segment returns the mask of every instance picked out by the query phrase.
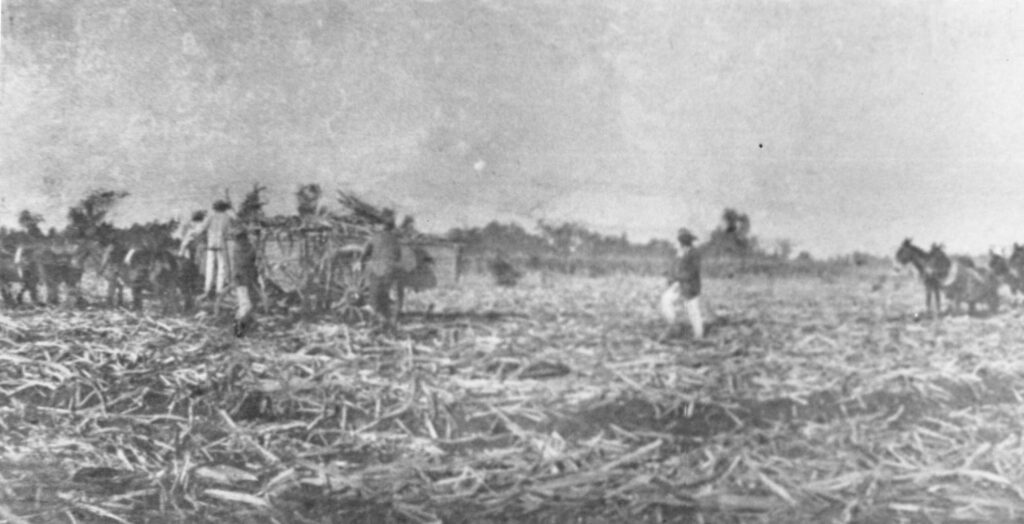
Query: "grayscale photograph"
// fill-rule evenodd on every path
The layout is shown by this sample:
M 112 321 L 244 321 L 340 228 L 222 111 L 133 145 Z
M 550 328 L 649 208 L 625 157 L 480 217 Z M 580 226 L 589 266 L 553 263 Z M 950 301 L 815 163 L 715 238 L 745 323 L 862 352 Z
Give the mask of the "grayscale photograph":
M 1024 518 L 1024 33 L 1024 4 L 1010 0 L 97 0 L 0 0 L 0 524 L 95 523 L 696 524 L 1021 522 Z

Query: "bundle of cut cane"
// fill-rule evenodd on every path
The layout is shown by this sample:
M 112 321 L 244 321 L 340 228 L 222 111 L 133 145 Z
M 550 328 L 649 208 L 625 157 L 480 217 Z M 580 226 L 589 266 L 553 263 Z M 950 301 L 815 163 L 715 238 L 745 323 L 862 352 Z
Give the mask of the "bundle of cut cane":
M 368 203 L 364 200 L 350 193 L 338 189 L 338 202 L 352 211 L 352 215 L 357 221 L 369 224 L 379 224 L 385 222 L 385 208 L 381 208 Z

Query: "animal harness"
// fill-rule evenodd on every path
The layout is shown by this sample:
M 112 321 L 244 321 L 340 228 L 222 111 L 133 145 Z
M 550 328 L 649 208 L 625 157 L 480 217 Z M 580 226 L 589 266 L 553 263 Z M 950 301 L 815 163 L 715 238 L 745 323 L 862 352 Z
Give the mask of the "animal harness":
M 952 285 L 956 280 L 958 276 L 959 263 L 952 261 L 949 274 L 946 279 L 941 282 L 942 287 L 948 287 Z
M 24 247 L 19 245 L 16 251 L 14 262 L 17 269 L 17 273 L 20 280 L 24 280 L 24 271 L 22 266 L 23 252 Z

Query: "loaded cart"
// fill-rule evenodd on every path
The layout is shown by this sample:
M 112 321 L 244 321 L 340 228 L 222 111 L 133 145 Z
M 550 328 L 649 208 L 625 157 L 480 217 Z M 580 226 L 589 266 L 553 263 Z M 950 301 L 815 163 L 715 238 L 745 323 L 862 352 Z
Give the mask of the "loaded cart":
M 247 220 L 250 240 L 256 249 L 259 274 L 261 307 L 265 313 L 282 308 L 299 308 L 306 313 L 336 311 L 353 320 L 363 318 L 367 312 L 361 307 L 365 289 L 360 260 L 378 214 L 377 209 L 342 193 L 341 202 L 356 212 L 342 215 L 324 212 L 287 216 L 261 217 Z M 460 246 L 437 237 L 416 232 L 409 228 L 399 231 L 402 243 L 399 282 L 399 303 L 404 289 L 419 291 L 436 287 L 453 285 L 458 281 Z
M 347 228 L 325 227 L 309 224 L 300 224 L 265 223 L 250 230 L 250 236 L 256 248 L 262 298 L 265 307 L 299 305 L 306 312 L 323 312 L 336 305 L 346 308 L 357 305 L 362 283 L 358 263 L 368 235 Z

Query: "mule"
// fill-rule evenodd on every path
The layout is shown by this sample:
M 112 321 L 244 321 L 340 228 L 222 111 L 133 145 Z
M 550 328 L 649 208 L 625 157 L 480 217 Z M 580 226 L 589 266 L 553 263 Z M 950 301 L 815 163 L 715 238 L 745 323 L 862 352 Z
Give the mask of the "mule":
M 198 266 L 188 258 L 178 256 L 167 250 L 143 247 L 130 247 L 117 243 L 113 243 L 104 248 L 99 269 L 100 276 L 107 282 L 106 300 L 109 307 L 121 307 L 125 306 L 124 293 L 125 288 L 131 289 L 132 308 L 140 311 L 143 307 L 145 294 L 151 293 L 157 296 L 165 306 L 165 311 L 169 309 L 180 310 L 178 294 L 183 302 L 183 309 L 188 312 L 194 308 L 194 298 L 201 280 Z
M 994 314 L 998 312 L 999 302 L 999 281 L 993 273 L 982 268 L 977 268 L 965 262 L 963 257 L 950 257 L 945 254 L 941 246 L 932 246 L 924 269 L 929 275 L 938 280 L 941 288 L 952 305 L 954 312 L 958 314 L 961 302 L 966 302 L 969 308 L 968 313 L 973 316 L 976 312 L 976 304 L 980 302 L 987 304 L 989 314 Z
M 398 319 L 403 309 L 407 290 L 417 292 L 437 287 L 437 278 L 434 267 L 435 260 L 424 247 L 403 245 L 398 265 L 395 269 L 393 281 L 393 287 L 395 296 L 393 316 Z M 356 285 L 356 303 L 365 303 L 367 298 L 367 290 L 363 264 L 358 257 L 359 251 L 346 253 Z
M 1024 245 L 1013 243 L 1013 249 L 1010 256 L 1007 260 L 1009 267 L 1018 274 L 1024 277 Z
M 0 250 L 0 296 L 7 307 L 11 307 L 24 304 L 24 294 L 28 293 L 34 305 L 40 304 L 37 288 L 39 284 L 39 275 L 34 265 L 21 269 L 15 262 L 15 254 Z
M 405 299 L 406 289 L 418 292 L 437 287 L 437 278 L 434 268 L 435 260 L 424 247 L 416 246 L 403 246 L 401 250 L 401 258 L 397 272 L 395 288 L 396 292 L 396 318 L 401 315 Z
M 200 281 L 198 267 L 189 260 L 162 249 L 133 248 L 128 250 L 122 262 L 121 276 L 123 284 L 131 289 L 133 310 L 139 311 L 143 309 L 144 293 L 151 292 L 161 302 L 165 313 L 171 310 L 178 312 L 194 310 L 195 304 L 195 293 Z
M 46 303 L 50 305 L 58 305 L 60 288 L 64 286 L 69 300 L 74 299 L 76 305 L 81 306 L 85 303 L 80 287 L 86 261 L 92 254 L 90 247 L 84 244 L 57 244 L 53 245 L 33 244 L 23 244 L 18 246 L 14 259 L 15 269 L 24 284 L 34 288 L 43 283 L 46 288 Z
M 990 250 L 989 255 L 989 268 L 994 276 L 1009 287 L 1012 295 L 1024 294 L 1024 277 L 1018 268 L 1013 267 L 1008 259 Z
M 896 253 L 896 259 L 900 264 L 905 266 L 909 263 L 915 268 L 924 285 L 926 294 L 926 305 L 927 311 L 931 314 L 941 311 L 941 302 L 940 281 L 933 276 L 929 275 L 926 269 L 930 255 L 924 250 L 914 245 L 910 238 L 906 238 L 902 243 Z M 935 310 L 933 311 L 932 307 L 933 299 L 935 304 Z

